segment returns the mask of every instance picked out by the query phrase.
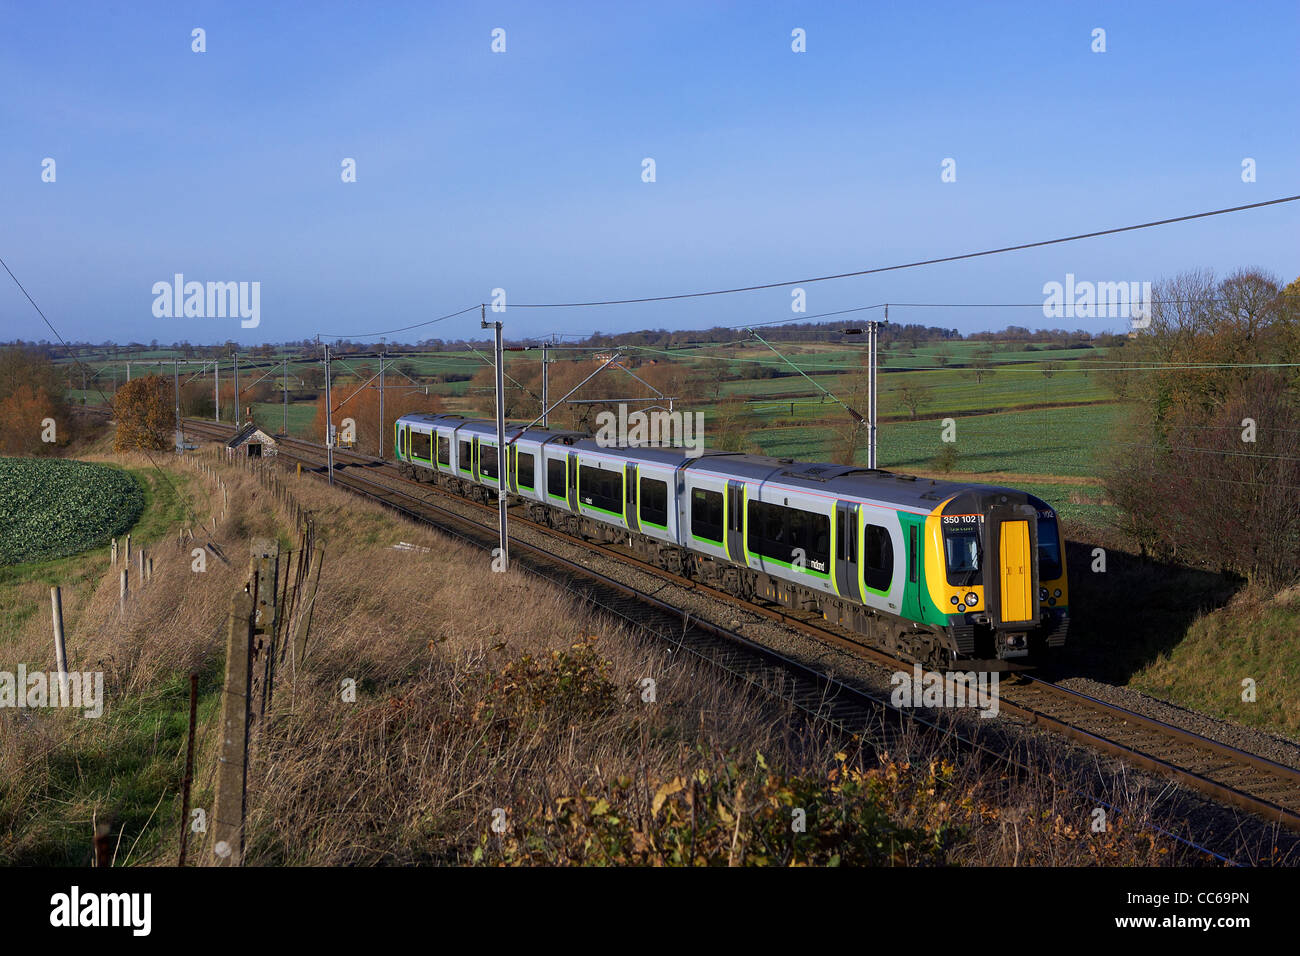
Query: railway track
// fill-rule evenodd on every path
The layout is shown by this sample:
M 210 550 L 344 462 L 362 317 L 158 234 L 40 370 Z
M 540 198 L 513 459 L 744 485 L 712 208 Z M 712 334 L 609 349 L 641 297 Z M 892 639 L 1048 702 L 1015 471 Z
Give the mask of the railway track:
M 1020 672 L 1000 682 L 998 710 L 1175 781 L 1215 800 L 1300 832 L 1300 770 Z M 887 745 L 898 734 L 902 714 L 887 701 L 781 654 L 734 631 L 706 622 L 645 592 L 539 546 L 511 538 L 512 556 L 524 552 L 530 569 L 591 600 L 636 626 L 660 637 L 680 631 L 680 647 L 771 693 L 774 688 L 797 708 L 840 729 Z M 488 550 L 497 545 L 497 509 L 401 476 L 390 463 L 336 449 L 335 482 L 419 520 L 431 520 L 458 536 Z M 691 589 L 718 602 L 758 615 L 893 671 L 911 665 L 811 615 L 742 601 L 725 592 L 660 569 L 617 547 L 590 542 L 513 514 L 510 520 L 550 537 L 611 558 L 662 581 Z M 280 454 L 318 472 L 324 470 L 323 451 L 317 445 L 290 438 L 281 438 Z M 232 427 L 187 420 L 185 429 L 212 438 L 227 438 Z M 480 513 L 483 521 L 475 521 L 462 513 L 465 508 Z M 434 496 L 456 504 L 456 509 L 433 502 Z

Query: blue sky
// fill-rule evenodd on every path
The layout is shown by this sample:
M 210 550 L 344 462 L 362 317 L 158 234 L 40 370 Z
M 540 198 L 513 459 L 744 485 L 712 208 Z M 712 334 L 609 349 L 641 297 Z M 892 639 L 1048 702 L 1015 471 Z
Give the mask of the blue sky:
M 1082 232 L 1300 193 L 1299 3 L 781 4 L 777 3 L 531 4 L 0 4 L 0 253 L 66 339 L 259 343 L 403 327 L 485 300 L 500 286 L 511 303 L 638 297 L 797 279 Z M 967 262 L 806 286 L 808 314 L 880 302 L 1041 302 L 1046 281 L 1150 281 L 1191 268 L 1263 267 L 1288 281 L 1296 276 L 1300 203 L 1130 234 Z M 574 310 L 507 310 L 507 335 L 688 328 L 793 318 L 788 288 L 681 302 Z M 247 330 L 231 318 L 155 318 L 151 287 L 180 271 L 188 280 L 261 282 L 261 325 Z M 1052 325 L 1036 310 L 891 310 L 891 319 L 961 328 Z M 46 339 L 48 332 L 7 276 L 0 276 L 0 338 Z M 479 335 L 472 314 L 390 339 Z M 1100 331 L 1122 322 L 1083 319 L 1061 323 Z M 356 159 L 357 182 L 341 182 L 341 160 Z M 807 53 L 791 52 L 792 29 L 806 30 Z M 206 30 L 206 53 L 191 52 L 192 28 Z M 1256 160 L 1257 182 L 1242 183 L 1241 161 Z M 506 53 L 492 53 L 492 29 L 506 30 Z M 1106 53 L 1090 51 L 1095 27 L 1106 29 Z M 940 182 L 943 159 L 956 160 L 956 182 Z M 43 158 L 56 160 L 56 182 L 41 182 Z M 656 182 L 641 182 L 643 158 L 655 159 Z

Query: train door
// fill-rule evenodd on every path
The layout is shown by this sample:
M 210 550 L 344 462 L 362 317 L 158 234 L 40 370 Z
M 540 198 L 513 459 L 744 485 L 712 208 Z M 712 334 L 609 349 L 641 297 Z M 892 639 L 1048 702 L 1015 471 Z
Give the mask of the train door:
M 512 442 L 506 445 L 506 454 L 503 456 L 499 456 L 499 460 L 504 459 L 508 464 L 506 475 L 507 475 L 507 485 L 510 492 L 518 494 L 517 474 L 518 458 L 518 445 Z
M 859 538 L 859 504 L 837 500 L 835 514 L 835 586 L 840 597 L 861 600 L 861 593 L 858 583 L 861 578 L 860 561 L 861 554 Z
M 737 480 L 727 480 L 727 520 L 725 550 L 732 561 L 743 562 L 744 550 L 744 482 Z
M 577 452 L 567 452 L 566 463 L 567 499 L 570 508 L 575 514 L 579 512 L 578 484 L 579 457 Z
M 983 577 L 985 601 L 995 626 L 1036 625 L 1038 614 L 1037 527 L 1036 512 L 1029 504 L 993 504 L 988 510 L 984 523 Z
M 626 526 L 632 531 L 640 531 L 640 524 L 638 502 L 638 466 L 634 463 L 627 463 L 625 467 L 624 484 L 625 490 L 624 513 Z

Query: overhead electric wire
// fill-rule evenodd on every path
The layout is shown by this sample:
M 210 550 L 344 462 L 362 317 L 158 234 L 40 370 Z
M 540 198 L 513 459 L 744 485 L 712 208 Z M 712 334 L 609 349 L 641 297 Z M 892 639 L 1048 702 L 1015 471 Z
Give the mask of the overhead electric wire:
M 63 347 L 72 357 L 76 364 L 84 370 L 89 368 L 74 352 L 9 267 L 1 256 L 0 263 Z M 181 495 L 179 490 L 154 459 L 147 448 L 140 448 L 160 476 L 166 483 L 178 501 L 182 502 L 192 522 L 200 528 L 204 527 L 190 506 L 187 499 Z M 112 407 L 105 393 L 96 384 L 95 389 L 106 406 Z M 182 423 L 178 420 L 177 429 L 182 431 Z M 210 545 L 213 539 L 209 536 L 208 541 Z M 179 402 L 179 393 L 176 398 Z
M 706 297 L 808 284 L 846 278 L 858 277 L 964 260 L 1117 234 L 1292 202 L 1300 200 L 1300 194 L 1270 200 L 1090 232 L 979 251 L 834 274 L 707 291 L 608 300 L 544 303 L 512 303 L 508 308 L 572 308 L 632 304 Z
M 391 330 L 366 333 L 337 334 L 329 333 L 317 333 L 327 338 L 338 338 L 345 339 L 381 336 L 423 327 L 441 322 L 464 314 L 481 307 L 481 303 L 476 303 L 459 311 L 447 314 L 434 319 Z

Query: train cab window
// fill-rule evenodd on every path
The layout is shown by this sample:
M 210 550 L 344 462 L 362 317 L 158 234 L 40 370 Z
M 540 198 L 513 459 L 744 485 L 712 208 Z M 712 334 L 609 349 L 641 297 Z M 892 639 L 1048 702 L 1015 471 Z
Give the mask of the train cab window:
M 437 440 L 438 458 L 438 464 L 445 466 L 449 466 L 450 462 L 450 439 L 446 436 L 439 436 Z
M 667 482 L 645 477 L 640 477 L 640 507 L 639 514 L 642 522 L 666 529 L 668 521 L 667 502 Z
M 496 447 L 480 443 L 479 448 L 479 466 L 480 476 L 496 480 L 498 476 L 498 459 Z
M 579 471 L 579 496 L 581 504 L 623 517 L 623 476 L 621 472 L 604 470 L 582 464 Z
M 888 530 L 882 527 L 869 524 L 865 526 L 865 544 L 863 574 L 863 581 L 867 588 L 879 592 L 888 592 L 891 583 L 894 563 L 893 546 Z
M 431 436 L 426 433 L 412 431 L 411 436 L 411 457 L 423 461 L 429 461 L 431 454 Z
M 980 583 L 979 576 L 981 565 L 981 550 L 979 528 L 975 525 L 944 528 L 944 542 L 948 584 L 955 586 L 969 586 Z
M 1037 525 L 1039 574 L 1040 581 L 1050 581 L 1061 577 L 1062 569 L 1059 530 L 1055 518 L 1045 518 L 1040 515 Z
M 458 464 L 459 470 L 468 473 L 472 473 L 472 458 L 471 443 L 465 439 L 458 442 Z
M 534 491 L 534 454 L 518 451 L 516 446 L 516 480 L 518 487 Z
M 694 487 L 691 499 L 691 532 L 694 537 L 721 544 L 723 539 L 724 524 L 723 519 L 723 493 Z
M 771 559 L 790 564 L 794 564 L 801 551 L 805 569 L 821 573 L 827 572 L 829 557 L 830 518 L 826 515 L 768 503 L 750 501 L 748 507 L 748 547 L 750 551 Z

